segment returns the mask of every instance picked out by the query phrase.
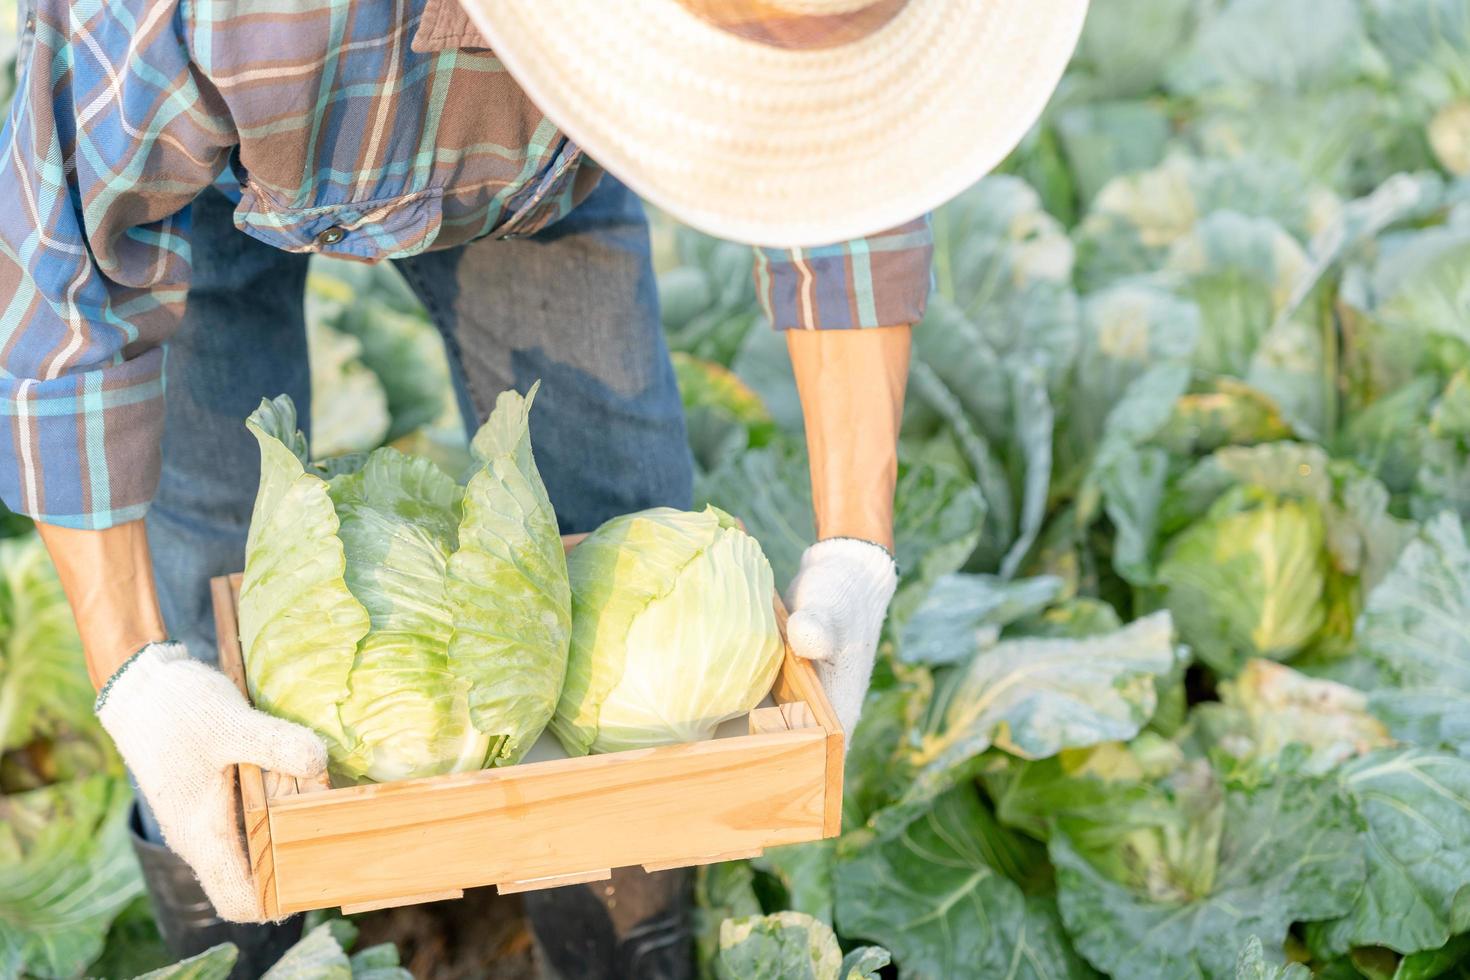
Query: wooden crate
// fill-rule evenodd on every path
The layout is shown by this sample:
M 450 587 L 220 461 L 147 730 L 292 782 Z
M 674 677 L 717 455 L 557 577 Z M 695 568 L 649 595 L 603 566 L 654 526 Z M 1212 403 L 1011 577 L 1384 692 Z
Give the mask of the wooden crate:
M 540 762 L 398 782 L 332 789 L 323 782 L 313 786 L 242 763 L 237 770 L 246 834 L 257 889 L 269 917 L 338 906 L 346 913 L 458 897 L 465 888 L 496 885 L 503 894 L 606 879 L 613 868 L 638 865 L 652 871 L 756 856 L 769 847 L 835 836 L 840 831 L 843 735 L 810 665 L 787 648 L 772 696 L 775 706 L 758 708 L 748 715 L 748 734 L 664 747 Z M 240 575 L 212 581 L 221 668 L 248 694 L 237 617 Z M 785 612 L 777 599 L 777 614 L 784 636 Z

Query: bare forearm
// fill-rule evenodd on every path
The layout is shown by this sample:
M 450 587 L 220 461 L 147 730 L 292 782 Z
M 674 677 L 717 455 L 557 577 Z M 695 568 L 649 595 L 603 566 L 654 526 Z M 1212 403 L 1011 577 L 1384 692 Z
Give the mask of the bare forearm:
M 893 548 L 893 497 L 897 474 L 897 445 L 908 369 L 911 331 L 909 326 L 870 329 L 813 331 L 789 330 L 786 335 L 802 406 L 811 464 L 813 499 L 818 539 L 854 536 Z
M 158 604 L 144 525 L 141 519 L 101 531 L 78 530 L 42 524 L 37 528 L 55 564 L 78 625 L 90 676 L 99 689 L 124 661 L 147 643 L 167 639 Z

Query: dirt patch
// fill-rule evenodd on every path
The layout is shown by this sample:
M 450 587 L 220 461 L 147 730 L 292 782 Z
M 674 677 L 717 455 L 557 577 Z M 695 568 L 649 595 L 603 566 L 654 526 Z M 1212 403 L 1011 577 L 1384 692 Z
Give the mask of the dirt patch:
M 361 930 L 358 948 L 384 942 L 397 944 L 402 965 L 418 980 L 536 980 L 537 975 L 530 933 L 517 896 L 501 896 L 492 888 L 467 890 L 463 899 L 389 909 L 354 918 Z

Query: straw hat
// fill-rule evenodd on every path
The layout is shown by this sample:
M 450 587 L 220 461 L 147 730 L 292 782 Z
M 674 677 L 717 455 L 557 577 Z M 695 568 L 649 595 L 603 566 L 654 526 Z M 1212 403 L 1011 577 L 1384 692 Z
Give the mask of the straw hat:
M 461 0 L 465 10 L 518 83 L 554 123 L 635 191 L 681 220 L 719 237 L 771 246 L 810 246 L 858 237 L 901 224 L 950 199 L 998 164 L 1035 122 L 1059 80 L 1081 30 L 1088 0 Z

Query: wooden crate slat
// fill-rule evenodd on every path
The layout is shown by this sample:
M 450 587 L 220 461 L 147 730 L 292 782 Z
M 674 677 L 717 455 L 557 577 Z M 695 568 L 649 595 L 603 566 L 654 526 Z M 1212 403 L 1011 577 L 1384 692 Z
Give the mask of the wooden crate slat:
M 445 891 L 384 899 L 362 903 L 342 906 L 340 910 L 343 915 L 351 915 L 401 906 L 448 900 L 454 900 L 463 898 L 463 889 L 449 889 Z
M 592 883 L 611 879 L 611 869 L 597 869 L 597 870 L 500 883 L 496 887 L 497 892 L 502 895 L 515 894 L 570 885 Z
M 695 867 L 715 864 L 739 860 L 747 860 L 759 857 L 764 853 L 763 847 L 749 850 L 730 852 L 702 857 L 681 862 L 658 864 L 643 864 L 643 870 L 652 873 L 684 867 Z
M 824 777 L 826 802 L 823 837 L 836 837 L 841 831 L 843 765 L 845 760 L 844 735 L 812 665 L 809 661 L 794 654 L 786 640 L 786 624 L 789 612 L 778 594 L 774 599 L 778 624 L 785 646 L 783 664 L 772 693 L 777 703 L 806 702 L 817 723 L 827 734 L 827 740 Z
M 790 727 L 780 705 L 779 706 L 756 708 L 747 714 L 748 733 L 753 735 L 787 731 Z
M 779 707 L 788 729 L 795 730 L 820 727 L 810 705 L 805 701 L 792 701 L 781 704 Z
M 274 852 L 271 845 L 267 794 L 263 771 L 255 765 L 243 763 L 236 767 L 248 856 L 258 896 L 268 918 L 280 918 L 275 885 Z M 237 612 L 239 577 L 218 577 L 211 581 L 220 669 L 233 681 L 248 701 L 249 697 L 239 636 Z

